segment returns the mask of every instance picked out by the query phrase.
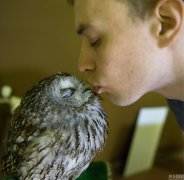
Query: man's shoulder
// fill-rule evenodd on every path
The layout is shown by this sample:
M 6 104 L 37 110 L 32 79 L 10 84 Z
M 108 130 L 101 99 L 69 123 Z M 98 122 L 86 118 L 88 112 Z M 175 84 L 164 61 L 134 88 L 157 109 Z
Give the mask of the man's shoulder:
M 184 129 L 184 103 L 183 101 L 175 100 L 168 99 L 168 103 L 170 107 L 174 113 L 175 116 L 177 121 L 183 131 Z

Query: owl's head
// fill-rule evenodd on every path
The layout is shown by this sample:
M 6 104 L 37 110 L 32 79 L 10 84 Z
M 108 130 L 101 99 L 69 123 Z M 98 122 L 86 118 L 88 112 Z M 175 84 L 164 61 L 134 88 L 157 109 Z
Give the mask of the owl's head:
M 56 106 L 75 107 L 80 107 L 93 99 L 98 99 L 98 96 L 93 92 L 89 86 L 89 85 L 78 79 L 73 75 L 66 73 L 57 73 L 55 74 L 50 76 L 44 79 L 34 86 L 33 86 L 31 90 L 27 92 L 26 97 L 27 95 L 30 99 L 34 99 L 39 102 L 48 101 L 44 103 L 46 103 L 50 102 L 50 103 L 58 105 Z
M 57 73 L 46 78 L 39 82 L 35 85 L 29 90 L 27 92 L 22 100 L 20 105 L 17 109 L 16 114 L 24 116 L 25 118 L 29 119 L 29 118 L 33 119 L 35 124 L 41 125 L 41 127 L 49 126 L 57 126 L 59 123 L 66 124 L 62 122 L 64 121 L 70 124 L 75 123 L 77 118 L 79 120 L 83 118 L 88 117 L 88 118 L 92 116 L 98 119 L 100 118 L 105 119 L 105 114 L 100 105 L 99 96 L 94 93 L 89 87 L 89 85 L 78 79 L 74 76 L 70 74 L 64 73 Z
M 80 119 L 88 116 L 89 117 L 91 113 L 96 117 L 102 115 L 101 119 L 105 117 L 105 113 L 101 113 L 102 110 L 99 99 L 99 96 L 94 93 L 89 87 L 89 85 L 78 79 L 73 75 L 65 73 L 57 73 L 46 78 L 42 80 L 36 84 L 29 90 L 26 93 L 22 100 L 20 105 L 17 109 L 15 114 L 24 116 L 25 120 L 30 118 L 33 119 L 35 124 L 41 124 L 42 127 L 48 126 L 49 124 L 52 126 L 59 123 L 63 123 L 60 121 L 66 121 L 74 119 Z
M 95 97 L 97 95 L 90 89 L 89 85 L 78 79 L 74 76 L 70 74 L 64 73 L 58 73 L 54 75 L 49 77 L 50 81 L 47 79 L 48 82 L 46 82 L 46 88 L 48 88 L 49 93 L 53 99 L 53 100 L 61 103 L 64 105 L 73 106 L 78 107 L 76 106 L 81 106 L 85 103 L 86 103 L 91 100 L 90 99 Z

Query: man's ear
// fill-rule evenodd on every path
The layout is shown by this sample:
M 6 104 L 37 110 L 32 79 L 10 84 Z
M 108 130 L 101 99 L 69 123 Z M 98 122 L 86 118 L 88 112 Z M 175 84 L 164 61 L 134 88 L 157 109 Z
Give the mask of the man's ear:
M 155 15 L 157 20 L 156 27 L 156 34 L 158 42 L 160 47 L 165 47 L 169 45 L 174 39 L 180 30 L 183 23 L 184 9 L 184 1 L 180 0 L 159 0 L 155 7 L 154 14 Z

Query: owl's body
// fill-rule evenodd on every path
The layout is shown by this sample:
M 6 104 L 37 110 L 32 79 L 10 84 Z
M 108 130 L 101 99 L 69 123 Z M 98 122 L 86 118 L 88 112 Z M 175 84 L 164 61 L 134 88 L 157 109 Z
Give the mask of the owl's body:
M 15 112 L 12 119 L 8 136 L 2 159 L 2 168 L 5 175 L 10 176 L 19 177 L 20 180 L 42 180 L 63 180 L 74 179 L 80 175 L 82 171 L 86 169 L 93 157 L 102 149 L 104 145 L 108 127 L 106 116 L 100 104 L 99 99 L 86 85 L 71 75 L 62 73 L 58 73 L 41 81 L 27 92 L 21 103 Z

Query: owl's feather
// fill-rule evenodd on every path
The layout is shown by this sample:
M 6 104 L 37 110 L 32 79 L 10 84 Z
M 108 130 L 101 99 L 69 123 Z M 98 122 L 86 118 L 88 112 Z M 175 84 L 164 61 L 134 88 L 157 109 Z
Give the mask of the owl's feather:
M 87 85 L 77 79 L 73 75 L 62 73 L 57 73 L 41 81 L 30 89 L 23 98 L 20 105 L 16 110 L 11 121 L 10 128 L 2 159 L 2 168 L 5 175 L 19 177 L 19 179 L 32 180 L 30 179 L 60 180 L 74 179 L 80 175 L 82 171 L 86 169 L 93 157 L 103 148 L 108 130 L 108 125 L 105 113 L 100 105 L 99 98 Z

